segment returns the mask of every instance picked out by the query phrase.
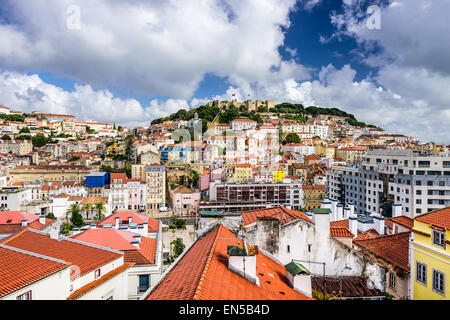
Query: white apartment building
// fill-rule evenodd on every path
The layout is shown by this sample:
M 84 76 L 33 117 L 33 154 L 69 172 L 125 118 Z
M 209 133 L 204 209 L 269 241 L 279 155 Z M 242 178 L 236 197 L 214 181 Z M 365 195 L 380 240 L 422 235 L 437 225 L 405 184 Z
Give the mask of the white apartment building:
M 0 190 L 0 211 L 20 211 L 21 206 L 26 204 L 32 201 L 32 189 L 24 189 L 16 187 L 7 187 Z

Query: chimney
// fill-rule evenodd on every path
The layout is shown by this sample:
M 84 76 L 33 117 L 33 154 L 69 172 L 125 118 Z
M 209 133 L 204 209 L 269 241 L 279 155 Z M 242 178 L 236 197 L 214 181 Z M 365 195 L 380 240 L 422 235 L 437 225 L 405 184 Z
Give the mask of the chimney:
M 128 219 L 128 224 L 131 225 L 132 221 L 132 216 L 129 216 Z
M 79 228 L 74 228 L 73 230 L 73 234 L 71 235 L 75 235 L 80 233 L 81 231 L 81 229 Z
M 374 214 L 372 218 L 373 218 L 374 223 L 374 227 L 377 232 L 381 235 L 384 235 L 385 227 L 385 219 L 379 214 Z
M 343 209 L 344 209 L 343 205 L 339 203 L 338 205 L 337 203 L 337 212 L 335 218 L 336 219 L 331 221 L 341 220 L 344 219 L 344 214 Z
M 45 225 L 46 220 L 45 215 L 40 215 L 39 218 L 39 223 L 43 225 Z
M 345 207 L 343 210 L 343 219 L 348 219 L 350 216 L 350 209 L 349 207 Z
M 392 207 L 392 217 L 398 217 L 402 215 L 402 205 L 400 204 L 393 204 Z
M 143 230 L 142 232 L 144 236 L 147 236 L 149 231 L 148 230 L 148 222 L 143 222 Z
M 58 228 L 53 226 L 50 230 L 49 234 L 51 239 L 59 240 L 59 232 Z
M 23 219 L 21 222 L 22 227 L 27 227 L 28 221 L 27 219 Z
M 321 204 L 321 209 L 330 209 L 330 212 L 333 212 L 331 211 L 332 207 L 332 202 L 329 200 L 328 199 L 324 200 Z M 312 217 L 312 222 L 314 225 L 315 221 L 315 215 L 313 212 Z
M 133 238 L 133 240 L 131 242 L 132 245 L 136 246 L 137 249 L 139 249 L 141 240 L 140 239 L 140 235 L 135 235 Z
M 96 229 L 96 225 L 93 221 L 90 225 L 90 229 Z
M 228 269 L 241 276 L 253 283 L 259 286 L 259 279 L 256 274 L 256 262 L 257 246 L 254 247 L 256 252 L 252 252 L 252 255 L 249 254 L 244 243 L 244 248 L 236 245 L 231 245 L 227 246 L 228 262 Z
M 289 285 L 296 291 L 301 293 L 309 297 L 313 297 L 312 296 L 311 273 L 301 264 L 293 261 L 286 265 L 285 264 L 286 271 L 285 275 Z
M 353 202 L 349 202 L 348 206 L 350 209 L 350 216 L 356 216 L 354 217 L 358 216 L 355 214 L 355 206 Z
M 358 220 L 356 216 L 350 216 L 349 219 L 349 227 L 350 231 L 354 234 L 354 238 L 356 238 L 358 233 Z
M 312 220 L 315 226 L 315 231 L 318 235 L 320 239 L 329 238 L 330 236 L 330 220 L 331 210 L 328 208 L 314 208 L 312 211 Z
M 338 219 L 336 219 L 337 215 L 337 207 L 338 201 L 336 200 L 331 200 L 332 205 L 331 207 L 331 211 L 332 213 L 330 219 L 333 221 Z
M 116 216 L 115 219 L 115 229 L 119 229 L 119 216 Z

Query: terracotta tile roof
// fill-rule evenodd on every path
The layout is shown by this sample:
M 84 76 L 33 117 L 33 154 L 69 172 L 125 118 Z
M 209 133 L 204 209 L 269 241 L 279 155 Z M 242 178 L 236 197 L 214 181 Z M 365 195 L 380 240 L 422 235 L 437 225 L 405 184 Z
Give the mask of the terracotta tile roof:
M 344 220 L 340 220 L 332 221 L 330 223 L 330 228 L 349 228 L 349 219 L 342 219 Z
M 445 208 L 430 212 L 423 215 L 419 216 L 414 219 L 415 220 L 429 224 L 433 225 L 450 230 L 450 206 Z
M 313 276 L 312 275 L 311 280 L 312 289 L 320 291 L 327 294 L 333 294 L 337 296 L 346 297 L 369 297 L 384 296 L 384 294 L 379 290 L 375 288 L 370 289 L 367 285 L 367 278 L 358 276 L 331 277 Z
M 124 263 L 124 264 L 117 268 L 109 272 L 100 278 L 96 280 L 91 282 L 77 290 L 73 292 L 70 296 L 65 299 L 67 300 L 76 300 L 78 299 L 89 292 L 98 287 L 107 281 L 124 272 L 134 265 L 133 263 Z
M 104 247 L 107 247 L 124 252 L 124 262 L 132 262 L 138 265 L 147 265 L 155 263 L 156 246 L 157 242 L 155 238 L 142 237 L 140 238 L 141 242 L 138 250 L 135 245 L 130 242 L 136 238 L 134 238 L 135 233 L 110 228 L 91 229 L 73 236 L 70 238 Z
M 79 203 L 82 204 L 82 205 L 88 203 L 95 204 L 100 202 L 105 203 L 109 202 L 107 197 L 84 197 L 82 201 Z
M 409 271 L 409 241 L 410 231 L 390 235 L 377 237 L 377 238 L 361 240 L 356 239 L 352 242 L 356 245 L 365 249 L 380 258 L 404 270 Z
M 81 276 L 94 270 L 110 262 L 120 258 L 122 255 L 119 253 L 104 249 L 94 247 L 85 243 L 79 243 L 68 238 L 64 238 L 59 240 L 53 239 L 47 234 L 35 231 L 28 228 L 8 238 L 3 239 L 0 243 L 10 246 L 58 259 L 63 260 L 79 267 Z
M 120 184 L 126 184 L 127 180 L 126 174 L 124 173 L 111 173 L 110 182 L 112 185 L 114 182 L 114 180 L 121 180 Z
M 5 224 L 21 224 L 21 220 L 27 219 L 29 224 L 30 223 L 39 219 L 39 215 L 31 214 L 19 211 L 0 211 L 0 225 Z
M 260 252 L 256 257 L 256 272 L 260 282 L 260 287 L 238 274 L 228 269 L 227 245 L 242 245 L 242 241 L 237 238 L 233 233 L 220 224 L 197 241 L 174 267 L 164 277 L 146 299 L 151 300 L 273 300 L 291 299 L 296 300 L 312 300 L 289 287 L 285 279 L 285 268 Z
M 348 237 L 353 238 L 354 236 L 354 235 L 349 229 L 344 227 L 345 228 L 331 228 L 330 226 L 330 235 L 333 237 Z
M 393 222 L 397 224 L 401 225 L 409 229 L 412 229 L 414 225 L 414 220 L 406 216 L 402 216 L 404 215 L 387 219 L 385 220 L 386 225 L 392 228 L 392 224 Z
M 380 236 L 377 231 L 371 229 L 365 232 L 358 232 L 357 236 L 355 240 L 361 240 L 372 239 L 376 238 Z
M 0 245 L 0 298 L 12 293 L 46 277 L 62 270 L 70 266 L 70 264 L 65 263 L 62 261 L 56 261 L 42 257 L 39 257 L 30 252 L 20 252 L 15 248 L 3 245 Z
M 159 219 L 153 219 L 145 215 L 139 214 L 132 211 L 119 211 L 107 217 L 97 223 L 97 226 L 102 226 L 105 224 L 111 223 L 115 226 L 115 220 L 118 215 L 119 219 L 119 224 L 128 224 L 129 216 L 133 217 L 132 218 L 132 222 L 135 222 L 140 225 L 147 221 L 148 225 L 148 233 L 154 233 L 158 232 L 159 228 Z
M 310 218 L 308 217 L 302 212 L 289 209 L 283 206 L 275 207 L 259 209 L 242 212 L 243 221 L 244 223 L 244 228 L 251 224 L 256 223 L 257 218 L 278 218 L 281 220 L 281 224 L 287 223 L 299 218 L 309 222 L 312 222 Z

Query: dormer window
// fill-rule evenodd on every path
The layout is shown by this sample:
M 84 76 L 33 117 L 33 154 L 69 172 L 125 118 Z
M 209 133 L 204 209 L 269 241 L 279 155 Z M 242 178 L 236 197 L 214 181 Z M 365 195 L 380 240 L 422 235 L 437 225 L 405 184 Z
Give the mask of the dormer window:
M 98 279 L 101 275 L 101 269 L 97 269 L 95 272 L 95 279 Z
M 445 233 L 441 231 L 435 230 L 433 230 L 433 244 L 443 248 L 445 249 Z

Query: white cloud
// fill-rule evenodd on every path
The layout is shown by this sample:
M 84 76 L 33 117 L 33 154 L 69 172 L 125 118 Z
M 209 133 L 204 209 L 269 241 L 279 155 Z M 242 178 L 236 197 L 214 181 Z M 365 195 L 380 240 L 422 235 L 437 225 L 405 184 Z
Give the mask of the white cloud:
M 267 81 L 281 73 L 298 73 L 301 67 L 295 64 L 282 62 L 278 50 L 285 40 L 280 26 L 289 27 L 288 15 L 295 5 L 295 0 L 213 0 L 164 1 L 119 0 L 77 0 L 76 5 L 80 7 L 81 29 L 67 29 L 67 8 L 74 3 L 69 0 L 4 0 L 7 4 L 4 13 L 12 23 L 0 25 L 0 65 L 19 71 L 45 70 L 54 74 L 67 77 L 102 88 L 112 85 L 120 89 L 133 90 L 138 93 L 186 99 L 190 98 L 207 72 L 223 77 L 230 77 L 231 81 L 244 81 L 251 82 L 255 79 Z M 307 71 L 301 70 L 303 77 Z

